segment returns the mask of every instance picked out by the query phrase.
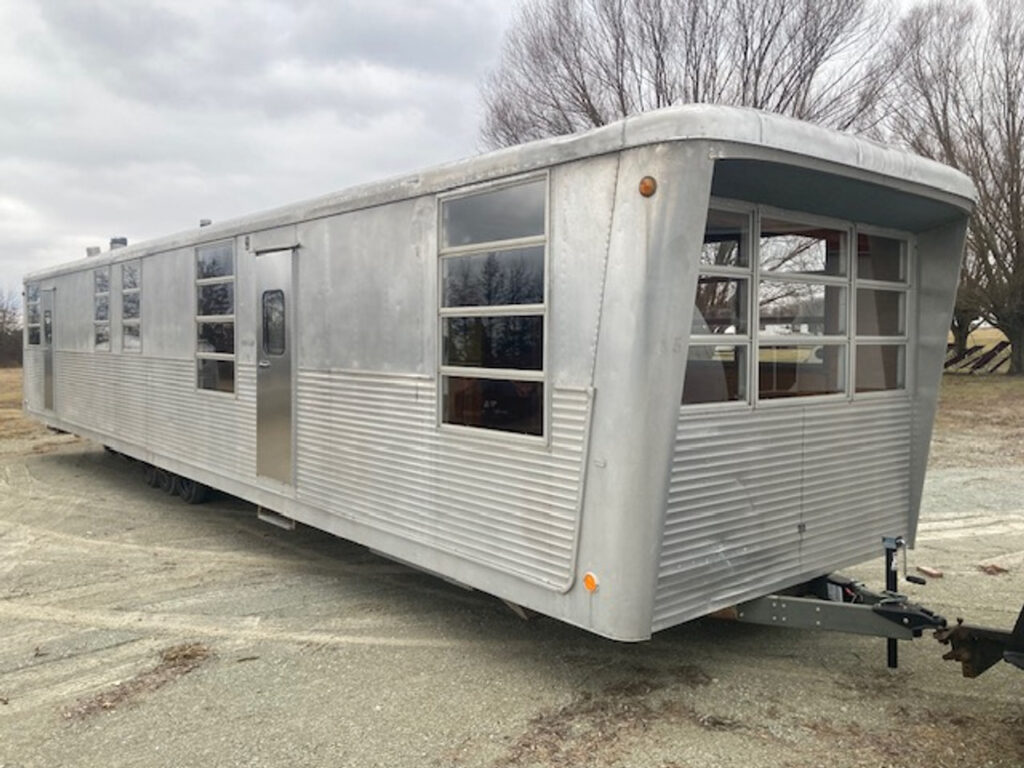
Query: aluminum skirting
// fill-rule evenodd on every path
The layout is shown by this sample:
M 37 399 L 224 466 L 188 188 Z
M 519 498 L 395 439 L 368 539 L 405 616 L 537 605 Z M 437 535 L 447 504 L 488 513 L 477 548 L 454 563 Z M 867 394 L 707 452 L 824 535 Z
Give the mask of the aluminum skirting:
M 909 471 L 912 405 L 904 398 L 764 408 L 752 411 L 688 413 L 681 409 L 673 458 L 667 512 L 660 555 L 653 627 L 656 631 L 777 590 L 809 577 L 868 559 L 881 553 L 881 535 L 905 534 L 909 517 Z

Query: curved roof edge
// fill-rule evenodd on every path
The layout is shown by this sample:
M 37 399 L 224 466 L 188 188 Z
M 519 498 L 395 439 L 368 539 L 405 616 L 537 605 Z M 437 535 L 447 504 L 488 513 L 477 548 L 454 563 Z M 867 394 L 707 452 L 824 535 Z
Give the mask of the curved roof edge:
M 892 146 L 787 117 L 748 108 L 690 103 L 635 115 L 594 130 L 535 141 L 436 166 L 415 173 L 358 186 L 316 198 L 139 243 L 87 260 L 83 258 L 28 274 L 25 280 L 36 280 L 66 272 L 128 260 L 153 253 L 218 240 L 443 191 L 506 176 L 520 174 L 589 157 L 667 141 L 706 140 L 779 151 L 927 187 L 962 200 L 965 211 L 976 201 L 976 190 L 970 178 L 955 169 Z

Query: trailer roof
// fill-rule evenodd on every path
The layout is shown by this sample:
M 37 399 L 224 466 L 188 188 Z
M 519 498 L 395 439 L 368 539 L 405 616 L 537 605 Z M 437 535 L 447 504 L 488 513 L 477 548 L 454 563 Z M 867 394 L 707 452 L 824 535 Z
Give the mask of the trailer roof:
M 786 117 L 747 108 L 696 104 L 661 109 L 633 116 L 587 132 L 544 139 L 437 166 L 407 175 L 354 187 L 317 198 L 132 245 L 91 258 L 84 258 L 29 274 L 25 280 L 36 280 L 179 248 L 196 245 L 439 192 L 636 147 L 667 142 L 702 140 L 723 143 L 723 157 L 742 158 L 749 149 L 785 154 L 787 161 L 816 163 L 870 181 L 890 185 L 938 199 L 968 212 L 977 196 L 971 179 L 957 170 L 891 146 Z

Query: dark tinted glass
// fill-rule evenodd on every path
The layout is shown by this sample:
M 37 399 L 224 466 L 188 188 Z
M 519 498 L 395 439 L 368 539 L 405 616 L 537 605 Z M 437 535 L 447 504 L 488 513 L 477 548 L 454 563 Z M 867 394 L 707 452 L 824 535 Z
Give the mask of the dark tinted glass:
M 446 258 L 442 260 L 443 294 L 443 306 L 447 307 L 504 305 L 544 303 L 544 247 L 533 247 Z
M 531 182 L 444 201 L 442 205 L 443 233 L 443 247 L 454 247 L 531 236 L 543 235 L 545 222 L 546 179 L 540 179 Z
M 698 283 L 695 307 L 691 330 L 692 334 L 745 334 L 747 329 L 747 298 L 748 280 L 719 277 L 701 277 Z
M 44 313 L 42 326 L 43 330 L 43 339 L 45 344 L 49 346 L 52 342 L 52 314 L 49 310 Z
M 842 345 L 820 345 L 762 346 L 759 350 L 759 398 L 766 399 L 840 393 L 845 390 L 845 369 L 846 347 Z
M 199 359 L 197 363 L 197 386 L 201 389 L 234 392 L 234 362 L 230 361 Z
M 109 296 L 105 295 L 96 295 L 94 302 L 94 319 L 97 321 L 104 321 L 109 320 Z
M 122 327 L 122 346 L 125 351 L 137 351 L 141 349 L 141 342 L 140 327 L 137 325 L 128 325 Z
M 543 366 L 543 318 L 539 316 L 514 316 L 510 317 L 465 317 L 443 318 L 444 349 L 443 364 L 476 367 L 541 370 Z
M 845 235 L 842 231 L 766 218 L 762 220 L 760 247 L 760 262 L 763 270 L 768 270 L 837 276 L 846 274 L 844 246 Z
M 264 292 L 262 298 L 263 336 L 262 344 L 264 353 L 272 355 L 282 355 L 285 351 L 285 303 L 283 291 L 278 290 Z
M 533 382 L 455 377 L 443 377 L 443 419 L 445 423 L 487 428 L 533 435 L 543 435 L 543 413 L 544 385 L 540 382 Z
M 28 327 L 28 344 L 33 345 L 40 345 L 40 329 L 38 326 Z
M 104 268 L 100 269 L 94 270 L 94 289 L 95 293 L 104 293 L 109 292 L 109 272 L 108 268 Z
M 747 346 L 705 345 L 691 345 L 688 352 L 682 400 L 682 404 L 693 404 L 745 400 L 747 396 L 746 375 Z
M 137 319 L 140 315 L 140 295 L 138 292 L 122 293 L 122 313 L 124 319 Z
M 857 317 L 856 334 L 864 336 L 899 336 L 905 332 L 905 322 L 904 293 L 896 291 L 858 289 L 856 313 Z
M 745 214 L 715 210 L 708 211 L 704 240 L 700 260 L 702 265 L 727 266 L 745 266 L 749 263 L 745 247 L 745 236 L 748 230 L 749 217 Z
M 865 392 L 903 389 L 905 385 L 905 347 L 901 345 L 856 345 L 856 392 Z
M 197 286 L 197 315 L 204 316 L 230 315 L 234 313 L 233 305 L 233 298 L 234 286 L 233 282 Z
M 121 264 L 122 290 L 135 289 L 140 288 L 140 267 L 138 263 Z
M 906 256 L 902 241 L 891 238 L 861 234 L 858 238 L 857 278 L 901 282 L 906 281 Z
M 233 275 L 233 250 L 231 244 L 218 244 L 197 249 L 197 278 L 200 279 Z
M 234 323 L 198 323 L 198 352 L 234 354 Z

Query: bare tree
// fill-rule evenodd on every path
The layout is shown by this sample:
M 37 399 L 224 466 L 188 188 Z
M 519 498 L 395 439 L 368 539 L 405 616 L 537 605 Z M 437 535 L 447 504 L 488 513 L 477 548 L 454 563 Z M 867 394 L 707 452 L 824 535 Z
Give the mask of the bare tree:
M 22 341 L 21 310 L 20 297 L 15 291 L 11 290 L 6 291 L 0 290 L 0 366 L 21 365 Z
M 483 133 L 485 143 L 493 147 L 600 126 L 630 114 L 678 103 L 700 102 L 744 105 L 782 113 L 844 129 L 868 130 L 880 121 L 879 103 L 887 78 L 884 71 L 892 60 L 874 54 L 880 46 L 878 7 L 865 0 L 525 0 L 505 39 L 500 64 L 484 84 L 485 115 Z
M 1006 335 L 1011 344 L 1011 373 L 1024 375 L 1024 19 L 1015 0 L 988 0 L 983 7 L 960 0 L 933 0 L 915 7 L 900 24 L 891 59 L 899 63 L 893 94 L 901 106 L 893 122 L 894 133 L 918 152 L 954 166 L 973 177 L 980 197 L 970 228 L 957 308 L 961 316 L 975 312 Z

